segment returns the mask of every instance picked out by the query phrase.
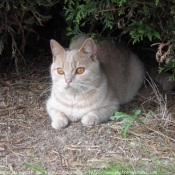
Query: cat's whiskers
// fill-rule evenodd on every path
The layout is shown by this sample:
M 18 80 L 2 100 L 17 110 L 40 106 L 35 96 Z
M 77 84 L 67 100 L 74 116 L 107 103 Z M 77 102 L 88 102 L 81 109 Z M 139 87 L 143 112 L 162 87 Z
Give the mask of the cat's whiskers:
M 37 99 L 37 102 L 43 95 L 44 94 L 51 91 L 51 87 L 49 87 L 47 88 L 42 91 Z
M 104 89 L 102 87 L 98 87 L 98 88 L 97 90 L 96 86 L 92 86 L 91 84 L 83 83 L 77 83 L 77 85 L 87 89 L 90 90 L 94 90 L 94 89 L 98 91 Z
M 85 97 L 86 101 L 88 101 L 89 104 L 89 98 L 87 98 L 87 94 L 81 87 L 77 87 L 77 89 L 81 95 Z
M 40 96 L 41 96 L 46 93 L 51 91 L 52 87 L 49 87 L 45 89 L 41 92 Z
M 88 82 L 93 82 L 100 79 L 105 78 L 105 76 L 96 76 L 92 78 L 94 79 L 93 80 L 85 81 Z

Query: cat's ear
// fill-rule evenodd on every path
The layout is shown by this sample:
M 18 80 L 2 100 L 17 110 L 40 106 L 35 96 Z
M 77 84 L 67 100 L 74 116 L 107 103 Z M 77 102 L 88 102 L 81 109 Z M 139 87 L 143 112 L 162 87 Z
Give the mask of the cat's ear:
M 90 38 L 86 40 L 81 47 L 79 51 L 89 55 L 94 61 L 96 59 L 97 51 L 97 47 L 93 39 L 91 38 Z
M 50 41 L 50 45 L 53 57 L 53 59 L 55 59 L 57 55 L 64 54 L 65 52 L 64 48 L 56 41 L 52 39 Z

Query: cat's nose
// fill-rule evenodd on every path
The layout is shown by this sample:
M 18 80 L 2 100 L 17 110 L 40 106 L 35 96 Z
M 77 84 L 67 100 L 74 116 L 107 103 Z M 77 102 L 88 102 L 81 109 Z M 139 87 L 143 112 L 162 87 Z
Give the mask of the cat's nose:
M 72 81 L 71 79 L 66 79 L 66 81 L 69 85 Z

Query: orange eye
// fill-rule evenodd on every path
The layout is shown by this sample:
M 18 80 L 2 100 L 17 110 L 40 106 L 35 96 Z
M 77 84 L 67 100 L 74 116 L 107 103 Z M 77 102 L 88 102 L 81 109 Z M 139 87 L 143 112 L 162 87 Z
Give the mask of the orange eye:
M 81 67 L 79 68 L 77 68 L 76 72 L 77 74 L 81 74 L 84 73 L 85 69 L 86 68 Z
M 65 74 L 64 73 L 63 69 L 59 68 L 57 68 L 57 73 L 61 75 Z

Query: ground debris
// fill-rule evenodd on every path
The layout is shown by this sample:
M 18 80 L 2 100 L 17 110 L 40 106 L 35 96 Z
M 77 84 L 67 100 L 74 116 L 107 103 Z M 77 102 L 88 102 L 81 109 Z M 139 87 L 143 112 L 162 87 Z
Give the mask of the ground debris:
M 66 128 L 60 131 L 55 130 L 50 126 L 51 122 L 45 110 L 45 103 L 50 93 L 50 77 L 48 77 L 49 71 L 42 75 L 36 72 L 25 76 L 30 78 L 30 82 L 24 75 L 22 80 L 15 76 L 13 81 L 7 82 L 1 87 L 0 108 L 0 168 L 5 170 L 11 174 L 14 172 L 23 173 L 28 171 L 25 164 L 42 167 L 51 174 L 61 174 L 65 173 L 70 174 L 81 172 L 87 172 L 91 169 L 97 169 L 102 170 L 112 165 L 117 165 L 123 163 L 136 169 L 139 167 L 142 169 L 156 170 L 156 166 L 152 166 L 156 160 L 161 166 L 170 165 L 175 166 L 175 117 L 174 96 L 167 92 L 167 103 L 161 103 L 161 106 L 165 104 L 167 108 L 160 107 L 159 103 L 155 101 L 154 94 L 151 87 L 143 87 L 135 100 L 128 104 L 122 106 L 120 110 L 130 114 L 136 109 L 141 109 L 142 113 L 142 118 L 146 119 L 145 124 L 135 124 L 129 128 L 127 139 L 123 138 L 121 133 L 122 121 L 110 121 L 103 124 L 91 127 L 82 126 L 81 122 L 72 123 Z M 162 116 L 163 112 L 168 115 Z M 147 116 L 148 111 L 152 112 Z M 166 108 L 166 112 L 161 110 Z

